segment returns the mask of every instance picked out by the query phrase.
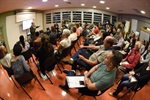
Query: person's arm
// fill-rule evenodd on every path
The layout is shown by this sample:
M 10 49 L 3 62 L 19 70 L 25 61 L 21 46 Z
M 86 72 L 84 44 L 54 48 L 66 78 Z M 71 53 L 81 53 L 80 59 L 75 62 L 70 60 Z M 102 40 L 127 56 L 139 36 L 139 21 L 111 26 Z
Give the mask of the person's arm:
M 90 45 L 88 46 L 80 45 L 80 48 L 85 48 L 89 49 L 96 50 L 100 49 L 100 46 Z
M 78 55 L 79 58 L 88 64 L 92 66 L 94 66 L 99 63 L 98 62 L 97 60 L 93 61 L 90 60 L 85 58 L 84 56 L 80 55 Z
M 132 69 L 137 65 L 140 60 L 140 54 L 137 54 L 135 58 L 131 64 L 123 64 L 122 66 L 127 68 Z
M 95 66 L 90 69 L 90 70 L 85 72 L 84 75 L 85 77 L 89 77 L 93 72 L 97 70 L 98 66 L 98 65 Z
M 20 56 L 21 58 L 22 63 L 24 68 L 26 71 L 30 71 L 30 68 L 26 62 L 24 57 L 22 56 Z

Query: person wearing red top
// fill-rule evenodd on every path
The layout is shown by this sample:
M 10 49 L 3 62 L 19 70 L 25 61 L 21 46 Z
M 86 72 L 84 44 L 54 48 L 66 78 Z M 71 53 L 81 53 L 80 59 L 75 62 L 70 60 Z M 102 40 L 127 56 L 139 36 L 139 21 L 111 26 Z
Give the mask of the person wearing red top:
M 131 70 L 134 69 L 134 68 L 140 60 L 140 55 L 141 57 L 140 53 L 140 49 L 141 45 L 140 41 L 137 41 L 134 47 L 131 51 L 127 56 L 125 56 L 127 57 L 122 60 L 121 65 L 119 68 L 119 69 L 123 69 L 122 68 Z M 124 63 L 125 62 L 127 63 Z

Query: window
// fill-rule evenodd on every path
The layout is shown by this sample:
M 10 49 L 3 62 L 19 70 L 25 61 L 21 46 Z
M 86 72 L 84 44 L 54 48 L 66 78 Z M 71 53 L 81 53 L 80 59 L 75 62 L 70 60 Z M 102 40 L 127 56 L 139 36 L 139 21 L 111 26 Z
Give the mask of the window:
M 102 14 L 100 13 L 94 13 L 94 23 L 101 23 L 102 18 Z
M 71 22 L 71 12 L 62 12 L 62 20 L 64 21 Z
M 62 22 L 60 20 L 60 12 L 56 12 L 54 13 L 53 14 L 53 23 L 57 22 L 58 23 Z
M 116 16 L 112 16 L 112 23 L 114 26 L 117 21 L 117 17 Z
M 84 12 L 83 15 L 84 13 L 83 18 L 83 22 L 93 23 L 92 22 L 92 12 Z
M 81 22 L 81 15 L 82 13 L 78 11 L 73 11 L 73 22 Z
M 104 14 L 103 23 L 108 23 L 106 22 L 110 23 L 110 15 Z
M 50 24 L 51 22 L 51 13 L 47 13 L 49 14 L 46 14 L 46 24 Z

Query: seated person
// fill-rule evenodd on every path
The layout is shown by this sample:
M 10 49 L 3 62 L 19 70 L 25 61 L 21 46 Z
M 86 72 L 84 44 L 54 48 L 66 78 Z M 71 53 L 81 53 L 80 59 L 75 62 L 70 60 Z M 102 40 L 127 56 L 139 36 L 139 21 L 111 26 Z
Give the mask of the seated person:
M 22 75 L 28 71 L 29 73 L 30 69 L 30 68 L 26 62 L 24 57 L 21 55 L 20 56 L 22 49 L 22 48 L 19 44 L 15 44 L 13 48 L 13 52 L 15 57 L 11 60 L 11 66 L 13 70 L 14 74 L 14 77 L 17 78 L 21 77 Z
M 84 84 L 86 87 L 81 89 L 85 90 L 84 89 L 89 91 L 85 91 L 87 92 L 92 92 L 93 90 L 97 90 L 102 91 L 113 85 L 114 83 L 115 78 L 116 74 L 116 69 L 119 64 L 120 63 L 122 59 L 122 55 L 118 51 L 112 50 L 114 51 L 110 51 L 107 55 L 104 60 L 105 61 L 93 67 L 92 68 L 91 70 L 87 71 L 84 72 Z M 60 85 L 58 86 L 61 88 L 65 90 L 68 90 L 69 88 L 67 82 L 66 83 L 64 86 Z M 70 72 L 69 70 L 68 73 Z
M 147 50 L 141 55 L 141 58 L 140 63 L 147 63 L 150 59 L 150 45 L 149 45 Z
M 97 65 L 99 63 L 103 62 L 104 59 L 107 54 L 111 49 L 112 51 L 112 46 L 114 43 L 114 38 L 110 36 L 107 36 L 104 41 L 104 45 L 100 46 L 96 46 L 99 47 L 99 50 L 91 55 L 88 56 L 90 57 L 85 57 L 85 54 L 84 56 L 82 55 L 83 51 L 82 52 L 82 53 L 77 52 L 72 58 L 73 58 L 72 69 L 75 70 L 76 70 L 78 64 L 80 67 L 84 67 L 86 70 L 90 70 L 92 67 L 93 66 Z
M 20 44 L 20 45 L 22 48 L 22 52 L 23 52 L 27 51 L 30 47 L 30 44 L 26 41 L 24 40 L 24 36 L 22 34 L 19 38 L 19 41 L 16 43 Z
M 134 69 L 134 68 L 138 63 L 140 60 L 140 55 L 141 57 L 140 52 L 140 50 L 139 52 L 141 44 L 140 41 L 137 41 L 134 47 L 131 51 L 126 57 L 126 58 L 123 59 L 120 65 L 122 66 L 119 66 L 119 69 L 123 69 L 124 71 L 124 69 L 128 72 L 130 70 Z
M 41 76 L 43 79 L 44 80 L 48 79 L 47 78 L 45 71 L 47 71 L 45 70 L 49 71 L 47 67 L 47 70 L 44 65 L 45 60 L 49 57 L 53 57 L 54 55 L 54 49 L 52 45 L 51 43 L 50 45 L 50 41 L 49 43 L 50 39 L 49 36 L 45 34 L 41 37 L 41 43 L 42 41 L 41 47 L 36 51 L 35 55 L 39 60 L 39 66 L 42 73 L 41 72 Z M 55 65 L 54 63 L 53 67 Z
M 115 92 L 110 92 L 109 94 L 112 96 L 117 96 L 123 89 L 125 87 L 129 88 L 132 84 L 131 78 L 133 78 L 134 77 L 137 81 L 139 85 L 139 86 L 143 86 L 149 81 L 150 77 L 150 60 L 149 63 L 146 63 L 138 69 L 134 71 L 130 71 L 129 74 L 125 74 L 122 78 Z
M 70 34 L 70 30 L 66 29 L 64 29 L 62 34 L 62 38 L 63 38 L 60 42 L 60 44 L 54 49 L 57 50 L 57 56 L 61 56 L 62 52 L 62 50 L 71 46 L 71 42 L 68 38 Z
M 71 33 L 68 38 L 71 42 L 77 40 L 76 28 L 74 27 L 72 27 L 71 32 Z
M 5 67 L 6 67 L 10 68 L 11 66 L 10 62 L 13 57 L 13 55 L 12 54 L 7 52 L 6 48 L 2 45 L 0 45 L 0 64 L 1 64 Z
M 124 39 L 123 36 L 124 38 L 123 32 L 120 32 L 119 34 L 120 38 L 117 43 L 117 44 L 112 46 L 117 49 L 114 50 L 118 49 L 120 49 L 118 50 L 122 49 L 124 43 Z

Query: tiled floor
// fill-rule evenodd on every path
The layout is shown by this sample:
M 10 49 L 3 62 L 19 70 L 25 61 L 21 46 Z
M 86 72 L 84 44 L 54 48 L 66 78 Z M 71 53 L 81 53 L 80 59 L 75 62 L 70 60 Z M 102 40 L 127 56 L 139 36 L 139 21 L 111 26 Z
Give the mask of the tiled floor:
M 68 92 L 64 91 L 58 87 L 60 84 L 64 84 L 65 80 L 65 76 L 67 76 L 63 73 L 61 74 L 57 67 L 58 66 L 55 66 L 55 70 L 53 70 L 53 74 L 51 73 L 49 74 L 51 79 L 53 83 L 52 85 L 48 80 L 44 81 L 41 79 L 37 73 L 37 69 L 33 62 L 30 63 L 31 68 L 34 72 L 46 90 L 44 92 L 40 86 L 37 81 L 32 80 L 31 84 L 30 84 L 26 86 L 25 85 L 25 89 L 29 94 L 32 98 L 34 100 L 77 100 L 81 94 L 77 92 L 79 91 L 76 89 L 70 89 Z M 0 69 L 0 97 L 4 98 L 6 100 L 30 100 L 30 99 L 24 92 L 18 84 L 17 84 L 19 88 L 16 88 L 16 87 L 13 82 L 8 76 L 5 70 L 4 69 Z M 134 96 L 133 100 L 150 100 L 150 81 L 147 85 Z M 96 96 L 97 100 L 116 100 L 116 98 L 110 96 L 107 94 L 111 91 L 115 91 L 113 89 L 116 85 L 116 81 L 115 84 L 115 85 L 103 94 L 103 95 L 97 97 Z M 94 100 L 94 98 L 92 97 L 86 96 L 82 96 L 80 100 Z M 127 95 L 121 100 L 129 100 L 132 95 L 132 93 L 131 93 Z M 69 65 L 64 65 L 65 68 L 69 69 L 72 67 Z M 126 90 L 125 88 L 124 91 L 118 95 L 121 96 Z

